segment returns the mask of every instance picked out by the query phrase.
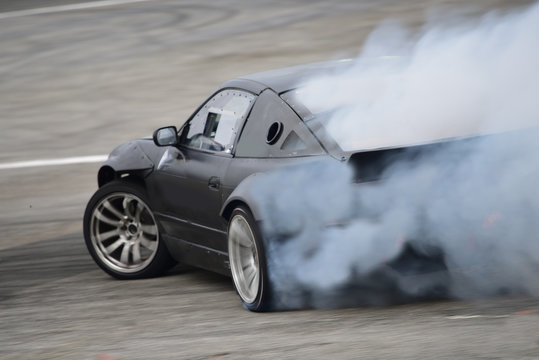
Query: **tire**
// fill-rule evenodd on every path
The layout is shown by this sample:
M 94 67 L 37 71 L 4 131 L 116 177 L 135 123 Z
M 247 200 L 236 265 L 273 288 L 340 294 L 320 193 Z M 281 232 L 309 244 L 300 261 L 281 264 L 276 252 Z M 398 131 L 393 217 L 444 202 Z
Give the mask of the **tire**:
M 134 182 L 122 181 L 114 181 L 99 188 L 89 201 L 85 211 L 83 225 L 85 242 L 90 254 L 99 267 L 112 276 L 119 279 L 135 279 L 151 277 L 160 275 L 172 266 L 174 262 L 160 236 L 160 228 L 149 205 L 148 197 L 144 188 Z
M 271 310 L 270 298 L 271 292 L 266 260 L 265 249 L 259 229 L 251 213 L 246 207 L 241 206 L 234 209 L 230 218 L 227 235 L 228 239 L 228 247 L 229 259 L 234 286 L 245 308 L 251 311 L 258 312 L 267 311 Z

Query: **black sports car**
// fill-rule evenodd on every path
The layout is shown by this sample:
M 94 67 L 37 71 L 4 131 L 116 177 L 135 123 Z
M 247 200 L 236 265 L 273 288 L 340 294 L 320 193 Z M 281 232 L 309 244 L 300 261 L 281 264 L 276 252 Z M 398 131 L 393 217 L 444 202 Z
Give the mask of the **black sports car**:
M 319 157 L 348 162 L 356 167 L 362 167 L 358 180 L 370 180 L 380 173 L 385 151 L 360 152 L 344 151 L 307 107 L 298 102 L 294 92 L 303 80 L 347 64 L 342 62 L 327 62 L 265 72 L 235 79 L 225 83 L 201 105 L 179 130 L 172 126 L 157 129 L 151 137 L 124 143 L 113 151 L 98 172 L 99 188 L 88 203 L 84 217 L 84 234 L 87 247 L 94 260 L 105 272 L 119 279 L 133 279 L 159 275 L 177 262 L 191 265 L 232 276 L 235 287 L 245 307 L 255 311 L 266 310 L 270 301 L 270 291 L 263 239 L 259 223 L 263 220 L 248 190 L 257 174 Z

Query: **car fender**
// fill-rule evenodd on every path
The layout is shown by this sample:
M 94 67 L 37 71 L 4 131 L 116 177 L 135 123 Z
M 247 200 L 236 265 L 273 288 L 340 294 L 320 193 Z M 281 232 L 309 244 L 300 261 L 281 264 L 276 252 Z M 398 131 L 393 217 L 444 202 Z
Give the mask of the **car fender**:
M 124 143 L 113 150 L 106 161 L 102 165 L 98 173 L 98 183 L 100 187 L 121 175 L 127 173 L 134 172 L 145 176 L 153 170 L 154 164 L 144 151 L 143 146 L 147 140 L 135 140 Z
M 261 211 L 254 196 L 253 186 L 265 173 L 254 173 L 245 178 L 234 190 L 228 197 L 221 208 L 220 215 L 226 219 L 228 218 L 236 206 L 240 204 L 245 204 L 250 210 L 256 222 L 262 221 L 262 216 Z

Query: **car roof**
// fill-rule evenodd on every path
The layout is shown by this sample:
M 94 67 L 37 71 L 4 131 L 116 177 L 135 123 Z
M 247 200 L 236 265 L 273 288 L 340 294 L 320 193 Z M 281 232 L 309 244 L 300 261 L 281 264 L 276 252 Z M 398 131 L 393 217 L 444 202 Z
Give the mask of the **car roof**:
M 328 61 L 282 68 L 242 76 L 224 83 L 220 88 L 239 88 L 247 90 L 257 94 L 268 88 L 279 94 L 298 87 L 314 77 L 328 73 L 330 74 L 351 64 L 352 60 L 338 60 L 336 61 Z

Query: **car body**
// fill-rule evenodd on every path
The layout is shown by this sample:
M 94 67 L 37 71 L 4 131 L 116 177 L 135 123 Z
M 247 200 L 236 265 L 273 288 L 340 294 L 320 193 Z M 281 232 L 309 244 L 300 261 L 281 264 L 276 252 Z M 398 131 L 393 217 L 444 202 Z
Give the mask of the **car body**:
M 312 77 L 348 66 L 347 62 L 335 61 L 275 70 L 247 76 L 226 82 L 201 105 L 178 131 L 174 126 L 157 129 L 153 137 L 136 140 L 121 145 L 113 151 L 98 172 L 99 189 L 88 204 L 84 219 L 85 240 L 90 253 L 101 268 L 114 277 L 128 279 L 158 275 L 177 261 L 234 277 L 235 286 L 246 308 L 257 311 L 269 309 L 271 305 L 263 238 L 259 225 L 263 219 L 249 190 L 259 174 L 316 159 L 332 159 L 339 162 L 348 161 L 358 167 L 364 166 L 363 175 L 367 181 L 380 173 L 379 167 L 365 166 L 372 163 L 381 164 L 386 151 L 351 152 L 342 150 L 339 146 L 312 117 L 308 110 L 290 96 L 290 92 Z

